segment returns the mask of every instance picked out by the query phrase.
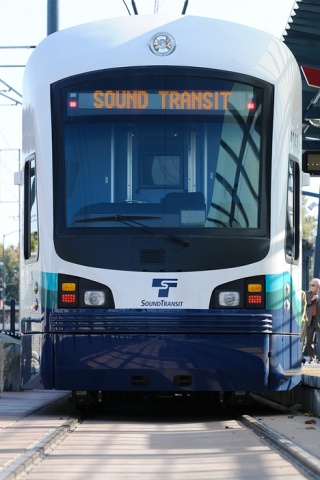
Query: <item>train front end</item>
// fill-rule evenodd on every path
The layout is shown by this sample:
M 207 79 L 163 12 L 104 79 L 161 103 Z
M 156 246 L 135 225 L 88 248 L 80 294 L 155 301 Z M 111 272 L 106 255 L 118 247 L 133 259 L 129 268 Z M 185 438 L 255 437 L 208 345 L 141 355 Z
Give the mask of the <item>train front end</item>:
M 24 387 L 67 389 L 76 392 L 218 392 L 286 390 L 298 384 L 301 361 L 300 327 L 301 319 L 300 221 L 301 135 L 301 90 L 299 70 L 290 52 L 278 39 L 254 29 L 217 20 L 185 16 L 172 19 L 155 16 L 102 21 L 58 32 L 44 41 L 33 54 L 26 70 L 24 118 L 24 227 L 22 269 L 22 379 Z M 53 66 L 48 60 L 58 51 L 59 61 Z

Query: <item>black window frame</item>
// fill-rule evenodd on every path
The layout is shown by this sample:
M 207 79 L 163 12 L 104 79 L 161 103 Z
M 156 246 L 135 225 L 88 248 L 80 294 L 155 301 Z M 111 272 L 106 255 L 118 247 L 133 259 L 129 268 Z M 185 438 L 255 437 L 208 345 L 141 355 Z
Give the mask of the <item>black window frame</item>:
M 293 264 L 298 264 L 300 253 L 300 170 L 298 160 L 291 155 L 289 156 L 288 169 L 287 194 L 286 217 L 285 249 L 286 259 L 287 262 Z
M 266 133 L 261 136 L 261 156 L 262 168 L 260 176 L 260 208 L 259 212 L 260 224 L 258 228 L 236 230 L 237 235 L 242 236 L 261 237 L 270 239 L 270 203 L 272 144 L 269 140 L 272 136 L 274 103 L 274 86 L 266 81 L 247 75 L 238 73 L 205 68 L 187 67 L 157 67 L 124 67 L 81 74 L 61 80 L 51 85 L 53 161 L 54 213 L 54 238 L 60 238 L 87 235 L 88 229 L 79 227 L 75 228 L 66 226 L 60 212 L 66 207 L 62 201 L 64 197 L 64 186 L 63 182 L 64 172 L 63 160 L 64 156 L 63 145 L 63 134 L 66 103 L 65 96 L 66 89 L 76 88 L 89 82 L 109 78 L 113 79 L 134 78 L 137 86 L 139 83 L 139 77 L 148 77 L 152 84 L 152 78 L 160 75 L 177 77 L 186 76 L 191 83 L 193 77 L 209 78 L 249 84 L 263 89 L 264 120 L 262 127 Z M 108 228 L 107 236 L 115 236 L 123 234 L 123 229 L 115 228 Z M 191 234 L 200 229 L 185 229 L 185 233 L 181 227 L 175 230 L 180 234 Z M 235 229 L 221 229 L 223 236 L 235 236 Z M 103 235 L 102 229 L 93 227 L 90 231 L 90 235 Z M 212 233 L 211 229 L 201 229 L 201 235 L 211 237 Z M 140 232 L 131 229 L 130 235 L 139 236 Z M 215 235 L 219 234 L 219 229 L 214 228 Z M 56 164 L 56 159 L 61 163 Z M 160 229 L 166 230 L 167 226 Z M 170 228 L 173 233 L 175 228 Z M 147 111 L 141 113 L 146 115 Z
M 30 262 L 38 261 L 39 253 L 39 225 L 38 204 L 37 181 L 36 156 L 34 152 L 26 158 L 24 169 L 24 214 L 23 218 L 24 222 L 23 227 L 24 237 L 23 248 L 25 261 Z M 32 211 L 36 215 L 36 219 L 32 219 Z M 37 226 L 34 230 L 33 226 Z

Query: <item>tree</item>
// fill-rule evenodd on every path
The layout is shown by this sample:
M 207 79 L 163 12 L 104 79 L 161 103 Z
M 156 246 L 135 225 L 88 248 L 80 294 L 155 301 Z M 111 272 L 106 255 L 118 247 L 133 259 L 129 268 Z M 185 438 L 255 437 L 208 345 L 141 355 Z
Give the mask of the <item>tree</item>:
M 315 243 L 315 239 L 317 226 L 317 220 L 313 215 L 308 212 L 307 207 L 308 200 L 306 196 L 302 196 L 302 206 L 301 210 L 302 220 L 302 235 L 303 239 L 305 239 L 309 241 L 309 243 L 313 244 Z
M 314 253 L 311 257 L 312 250 L 314 250 L 316 241 L 317 225 L 317 218 L 313 215 L 309 209 L 307 209 L 307 205 L 309 202 L 307 196 L 302 196 L 301 214 L 302 218 L 302 225 L 303 247 L 303 275 L 302 279 L 303 283 L 305 289 L 307 289 L 310 281 L 313 275 L 314 267 Z
M 3 258 L 3 244 L 1 247 L 1 270 L 0 274 L 1 282 L 1 298 L 3 298 L 3 259 L 4 257 L 5 271 L 5 300 L 6 305 L 10 305 L 11 298 L 15 299 L 16 303 L 19 303 L 19 248 L 14 246 L 10 246 L 5 249 Z

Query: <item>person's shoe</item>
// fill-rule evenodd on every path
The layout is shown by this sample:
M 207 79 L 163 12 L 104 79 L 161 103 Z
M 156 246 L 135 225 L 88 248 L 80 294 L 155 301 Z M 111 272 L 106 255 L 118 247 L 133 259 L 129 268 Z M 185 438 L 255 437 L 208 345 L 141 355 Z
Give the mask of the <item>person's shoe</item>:
M 316 359 L 312 357 L 310 357 L 310 359 L 308 363 L 310 364 L 315 363 Z
M 302 358 L 302 364 L 305 364 L 306 363 L 306 359 L 304 358 Z

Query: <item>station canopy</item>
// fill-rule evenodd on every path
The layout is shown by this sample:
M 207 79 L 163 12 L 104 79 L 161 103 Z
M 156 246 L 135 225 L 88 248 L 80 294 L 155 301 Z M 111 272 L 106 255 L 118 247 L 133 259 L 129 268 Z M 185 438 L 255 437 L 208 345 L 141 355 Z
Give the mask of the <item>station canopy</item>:
M 302 80 L 303 124 L 303 139 L 302 146 L 303 150 L 320 150 L 320 0 L 297 0 L 294 6 L 289 20 L 283 36 L 283 41 L 292 52 L 296 59 L 301 69 Z

